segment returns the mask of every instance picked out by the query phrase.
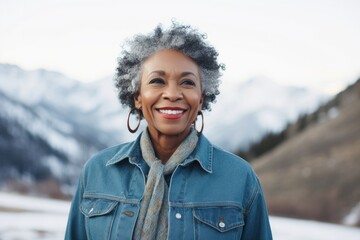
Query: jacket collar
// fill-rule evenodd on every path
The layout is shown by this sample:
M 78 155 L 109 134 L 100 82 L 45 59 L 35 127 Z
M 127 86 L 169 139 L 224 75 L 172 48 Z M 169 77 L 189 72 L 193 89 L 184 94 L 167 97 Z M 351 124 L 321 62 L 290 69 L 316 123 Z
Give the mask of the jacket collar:
M 181 165 L 185 166 L 189 164 L 194 161 L 198 162 L 202 168 L 204 170 L 209 173 L 212 173 L 213 152 L 213 146 L 203 134 L 201 134 L 200 133 L 198 142 L 196 147 L 192 153 L 190 155 Z
M 140 161 L 141 157 L 140 140 L 141 134 L 139 134 L 135 141 L 121 145 L 120 145 L 119 149 L 116 153 L 106 164 L 106 166 L 112 165 L 122 161 L 126 159 L 128 159 L 130 163 L 136 164 Z
M 197 161 L 200 165 L 203 170 L 209 173 L 212 173 L 213 148 L 213 146 L 203 134 L 201 134 L 196 147 L 189 157 L 183 161 L 180 165 L 184 166 L 188 165 L 192 162 Z M 120 148 L 118 152 L 106 163 L 106 166 L 112 165 L 122 161 L 128 159 L 130 163 L 138 165 L 145 161 L 141 157 L 140 140 L 141 134 L 139 134 L 135 141 L 131 142 L 124 146 Z

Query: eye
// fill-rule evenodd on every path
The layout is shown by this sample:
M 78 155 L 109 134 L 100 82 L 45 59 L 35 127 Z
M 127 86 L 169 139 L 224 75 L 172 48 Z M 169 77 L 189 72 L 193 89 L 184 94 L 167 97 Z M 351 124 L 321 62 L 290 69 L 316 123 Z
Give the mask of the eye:
M 163 79 L 159 78 L 153 78 L 155 79 L 151 79 L 149 82 L 149 84 L 164 84 L 165 82 Z
M 186 79 L 182 81 L 181 84 L 183 85 L 192 86 L 196 86 L 196 84 L 193 80 L 189 79 Z

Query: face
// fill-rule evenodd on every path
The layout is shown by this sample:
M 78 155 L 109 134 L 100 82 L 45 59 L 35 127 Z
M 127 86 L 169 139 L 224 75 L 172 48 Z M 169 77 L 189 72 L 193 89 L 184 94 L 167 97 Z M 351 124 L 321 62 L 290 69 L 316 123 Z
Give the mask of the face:
M 155 136 L 160 135 L 179 136 L 185 137 L 189 133 L 192 123 L 195 121 L 197 114 L 201 109 L 203 100 L 201 86 L 200 74 L 198 65 L 191 59 L 182 53 L 174 50 L 163 50 L 153 54 L 143 63 L 141 76 L 140 91 L 135 97 L 135 106 L 142 109 L 143 115 L 147 122 L 150 135 Z

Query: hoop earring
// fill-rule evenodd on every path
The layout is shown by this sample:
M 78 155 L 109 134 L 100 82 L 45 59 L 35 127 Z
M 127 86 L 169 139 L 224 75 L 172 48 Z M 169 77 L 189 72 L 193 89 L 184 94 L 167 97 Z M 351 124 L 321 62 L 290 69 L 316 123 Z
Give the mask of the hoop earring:
M 198 111 L 200 112 L 197 114 L 201 115 L 202 121 L 202 125 L 200 131 L 197 131 L 197 133 L 199 136 L 202 132 L 204 128 L 204 117 L 202 111 Z M 194 127 L 196 131 L 196 119 L 194 122 Z
M 135 108 L 133 109 L 131 109 L 128 115 L 127 122 L 127 127 L 129 131 L 129 132 L 134 133 L 137 131 L 140 125 L 141 119 L 141 113 L 139 109 Z M 134 110 L 135 112 L 136 110 L 138 117 L 138 122 L 137 126 L 133 129 L 131 129 L 130 124 L 130 117 Z

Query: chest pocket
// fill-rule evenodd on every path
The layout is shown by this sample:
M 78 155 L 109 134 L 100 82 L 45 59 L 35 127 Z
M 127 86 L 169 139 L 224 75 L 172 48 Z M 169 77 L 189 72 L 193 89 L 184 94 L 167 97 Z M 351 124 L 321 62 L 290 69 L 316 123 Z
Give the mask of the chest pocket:
M 242 229 L 244 224 L 243 214 L 239 208 L 231 207 L 210 207 L 208 208 L 200 208 L 194 209 L 193 213 L 195 221 L 195 239 L 205 239 L 209 240 L 214 239 L 222 239 L 226 240 L 235 239 L 240 239 L 242 233 Z
M 85 226 L 88 239 L 110 239 L 110 236 L 115 216 L 115 211 L 119 203 L 120 202 L 105 199 L 95 198 L 84 198 L 80 206 L 80 210 L 85 217 L 85 222 L 86 226 Z

